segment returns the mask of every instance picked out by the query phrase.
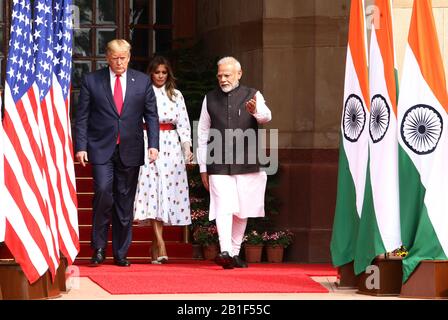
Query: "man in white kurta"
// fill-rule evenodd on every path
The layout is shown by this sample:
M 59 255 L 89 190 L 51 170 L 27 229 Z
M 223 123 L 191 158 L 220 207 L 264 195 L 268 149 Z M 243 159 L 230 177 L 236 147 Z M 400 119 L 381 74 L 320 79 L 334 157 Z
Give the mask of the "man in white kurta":
M 254 153 L 247 150 L 258 146 L 258 138 L 253 141 L 244 142 L 238 139 L 228 138 L 227 133 L 240 132 L 250 132 L 255 134 L 247 136 L 254 138 L 258 133 L 258 124 L 266 123 L 271 120 L 271 113 L 261 93 L 255 89 L 244 87 L 239 84 L 242 75 L 241 64 L 234 57 L 225 57 L 218 62 L 218 71 L 217 76 L 220 87 L 208 93 L 204 99 L 198 126 L 198 141 L 197 156 L 203 184 L 210 193 L 210 203 L 209 220 L 216 220 L 221 251 L 215 261 L 225 269 L 230 269 L 234 267 L 247 267 L 246 263 L 238 257 L 247 223 L 249 217 L 264 217 L 264 197 L 267 179 L 266 172 L 262 171 L 258 163 L 258 152 L 254 160 Z M 211 142 L 222 142 L 213 147 Z

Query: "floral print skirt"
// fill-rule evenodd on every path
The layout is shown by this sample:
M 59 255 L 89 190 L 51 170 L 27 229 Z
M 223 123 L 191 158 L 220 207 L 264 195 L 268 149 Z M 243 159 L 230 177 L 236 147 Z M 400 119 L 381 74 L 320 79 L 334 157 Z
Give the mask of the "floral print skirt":
M 160 132 L 160 145 L 159 156 L 157 160 L 150 164 L 148 158 L 147 139 L 145 131 L 145 163 L 140 169 L 139 178 L 134 207 L 134 220 L 141 222 L 143 224 L 147 223 L 148 219 L 154 219 L 162 221 L 167 225 L 187 225 L 191 224 L 189 193 L 188 182 L 185 164 L 178 135 L 175 130 L 165 130 Z

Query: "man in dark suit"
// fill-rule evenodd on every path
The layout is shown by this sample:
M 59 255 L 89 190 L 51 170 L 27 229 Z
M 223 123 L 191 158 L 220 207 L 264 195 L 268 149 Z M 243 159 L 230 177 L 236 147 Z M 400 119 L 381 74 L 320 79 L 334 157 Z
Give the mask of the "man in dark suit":
M 133 206 L 140 166 L 144 164 L 144 149 L 143 118 L 147 124 L 148 144 L 150 161 L 157 160 L 159 144 L 159 125 L 156 101 L 150 77 L 133 69 L 128 69 L 131 46 L 126 40 L 116 39 L 107 44 L 106 56 L 109 67 L 84 75 L 76 113 L 75 147 L 77 160 L 84 166 L 88 160 L 92 165 L 94 184 L 92 239 L 91 244 L 94 251 L 91 261 L 92 267 L 101 264 L 105 259 L 109 225 L 112 217 L 112 244 L 114 263 L 119 266 L 131 266 L 126 257 L 132 238 Z

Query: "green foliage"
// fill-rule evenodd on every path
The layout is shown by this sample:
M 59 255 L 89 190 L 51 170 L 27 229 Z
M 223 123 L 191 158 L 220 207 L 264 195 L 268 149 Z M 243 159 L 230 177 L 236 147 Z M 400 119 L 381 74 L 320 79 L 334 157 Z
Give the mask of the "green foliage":
M 205 245 L 215 244 L 219 242 L 219 239 L 216 225 L 212 223 L 211 223 L 207 225 L 197 226 L 195 229 L 193 233 L 193 238 L 194 242 L 198 244 Z
M 214 221 L 209 221 L 209 194 L 203 186 L 200 175 L 198 165 L 187 165 L 187 173 L 189 184 L 189 190 L 191 214 L 192 225 L 191 223 L 190 228 L 193 243 L 198 244 L 206 245 L 214 243 L 218 243 L 218 236 L 215 223 Z
M 268 216 L 271 215 L 275 215 L 279 214 L 279 210 L 281 206 L 281 204 L 278 198 L 274 196 L 273 192 L 279 185 L 279 174 L 278 172 L 274 175 L 269 175 L 268 178 L 266 187 L 265 200 L 265 210 Z
M 187 173 L 189 184 L 189 193 L 192 225 L 191 223 L 190 228 L 194 233 L 194 229 L 198 226 L 203 226 L 209 224 L 208 216 L 209 206 L 209 194 L 203 186 L 200 175 L 198 165 L 187 165 Z
M 276 245 L 281 246 L 285 248 L 289 246 L 293 241 L 294 234 L 291 231 L 287 230 L 279 230 L 281 231 L 269 232 L 264 232 L 262 235 L 265 244 L 274 246 Z
M 216 73 L 217 69 L 216 64 L 218 58 L 211 58 L 205 55 L 206 50 L 201 42 L 195 43 L 195 45 L 174 50 L 165 54 L 173 63 L 174 72 L 177 79 L 177 84 L 178 88 L 182 93 L 184 97 L 188 111 L 190 121 L 198 120 L 200 115 L 202 104 L 205 94 L 217 86 Z

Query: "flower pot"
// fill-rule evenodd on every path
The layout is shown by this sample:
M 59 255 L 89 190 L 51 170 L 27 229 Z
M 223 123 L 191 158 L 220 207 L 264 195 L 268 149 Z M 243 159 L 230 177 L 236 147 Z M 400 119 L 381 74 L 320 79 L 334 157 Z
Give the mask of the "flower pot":
M 245 254 L 245 258 L 247 263 L 257 263 L 261 262 L 261 258 L 262 254 L 263 244 L 253 245 L 249 244 L 245 244 L 244 246 Z
M 283 260 L 284 247 L 276 245 L 274 246 L 267 245 L 266 248 L 267 258 L 268 262 L 275 263 L 281 263 Z
M 203 254 L 202 245 L 198 244 L 192 244 L 192 258 L 195 259 L 204 259 Z
M 202 246 L 203 252 L 203 256 L 205 260 L 214 260 L 216 256 L 217 256 L 219 252 L 219 248 L 218 244 L 212 244 L 208 245 L 204 245 Z

